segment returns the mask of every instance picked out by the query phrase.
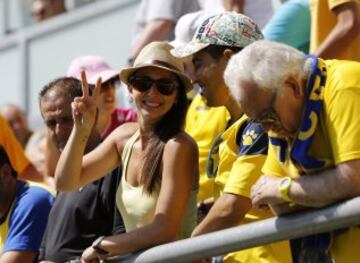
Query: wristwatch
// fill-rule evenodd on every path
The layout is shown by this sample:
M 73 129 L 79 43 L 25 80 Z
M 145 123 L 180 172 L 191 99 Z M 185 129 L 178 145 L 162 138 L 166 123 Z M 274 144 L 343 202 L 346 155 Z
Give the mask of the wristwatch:
M 105 237 L 106 236 L 102 236 L 98 237 L 92 244 L 92 247 L 97 253 L 101 255 L 105 255 L 109 254 L 109 252 L 105 250 L 100 247 L 100 244 Z
M 293 204 L 293 201 L 290 199 L 289 194 L 290 188 L 292 183 L 292 179 L 290 177 L 286 177 L 282 179 L 281 179 L 278 186 L 279 186 L 279 191 L 281 198 L 285 201 Z

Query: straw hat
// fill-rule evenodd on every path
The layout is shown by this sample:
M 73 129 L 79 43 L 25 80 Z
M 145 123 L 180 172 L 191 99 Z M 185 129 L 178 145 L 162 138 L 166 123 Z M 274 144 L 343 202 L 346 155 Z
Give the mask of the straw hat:
M 184 69 L 183 60 L 175 57 L 171 55 L 170 50 L 174 48 L 169 43 L 165 42 L 152 42 L 143 48 L 135 60 L 132 67 L 125 68 L 120 71 L 120 78 L 122 82 L 128 84 L 128 78 L 136 71 L 142 68 L 149 67 L 154 67 L 167 70 L 174 73 L 179 77 L 183 84 L 185 88 L 186 92 L 190 91 L 193 87 L 189 78 L 185 74 Z

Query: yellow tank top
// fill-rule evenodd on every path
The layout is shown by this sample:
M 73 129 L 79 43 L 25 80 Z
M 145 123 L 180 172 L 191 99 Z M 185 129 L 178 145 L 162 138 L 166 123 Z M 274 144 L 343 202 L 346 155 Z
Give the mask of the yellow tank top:
M 139 129 L 127 142 L 122 153 L 122 166 L 123 168 L 121 181 L 117 190 L 116 199 L 117 206 L 122 216 L 125 226 L 127 232 L 149 224 L 153 221 L 156 205 L 160 190 L 159 185 L 151 195 L 144 191 L 143 185 L 141 185 L 134 187 L 126 181 L 126 174 L 128 162 L 129 161 L 133 145 L 140 135 Z M 179 239 L 190 237 L 192 231 L 196 225 L 197 210 L 196 205 L 197 190 L 193 190 L 191 194 L 185 215 L 177 237 Z

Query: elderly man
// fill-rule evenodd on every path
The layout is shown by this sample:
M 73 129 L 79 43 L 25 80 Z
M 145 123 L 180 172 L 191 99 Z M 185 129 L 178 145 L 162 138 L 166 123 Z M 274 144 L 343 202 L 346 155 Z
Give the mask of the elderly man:
M 269 133 L 270 142 L 268 156 L 263 168 L 263 175 L 252 188 L 252 202 L 255 207 L 270 205 L 277 214 L 285 214 L 302 207 L 322 207 L 344 199 L 360 195 L 360 127 L 357 122 L 360 109 L 360 63 L 351 61 L 323 60 L 313 56 L 308 56 L 286 45 L 264 41 L 260 41 L 249 46 L 231 59 L 225 72 L 225 81 L 229 86 L 235 99 L 247 115 L 261 124 Z M 338 262 L 350 262 L 359 257 L 360 229 L 356 227 L 348 230 L 321 236 L 321 246 L 311 245 L 304 247 L 303 256 L 318 250 L 320 256 L 329 258 Z

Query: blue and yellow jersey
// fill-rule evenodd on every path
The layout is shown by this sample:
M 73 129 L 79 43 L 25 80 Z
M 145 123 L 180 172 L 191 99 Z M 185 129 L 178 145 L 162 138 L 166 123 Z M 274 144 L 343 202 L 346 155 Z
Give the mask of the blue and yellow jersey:
M 250 191 L 252 186 L 261 175 L 261 168 L 266 158 L 268 143 L 268 139 L 267 135 L 259 124 L 249 121 L 248 117 L 244 115 L 234 123 L 222 134 L 219 146 L 219 161 L 215 181 L 215 196 L 217 198 L 224 193 L 229 193 L 250 198 Z M 289 243 L 285 241 L 258 247 L 228 254 L 224 257 L 224 262 L 263 262 L 270 263 L 291 262 Z M 245 216 L 241 223 L 242 224 L 248 223 L 268 218 L 273 216 L 270 211 L 263 210 L 252 208 Z
M 314 137 L 309 150 L 309 155 L 313 156 L 320 160 L 324 160 L 324 165 L 318 170 L 323 170 L 334 167 L 340 163 L 360 158 L 360 125 L 358 125 L 358 117 L 360 113 L 360 63 L 351 61 L 328 60 L 330 61 L 325 61 L 327 69 L 327 79 L 323 94 L 323 106 L 319 118 L 313 120 L 307 131 L 302 131 L 298 133 L 298 137 L 305 138 L 313 134 Z M 294 178 L 306 172 L 298 165 L 296 166 L 290 157 L 292 149 L 292 142 L 288 142 L 277 140 L 278 135 L 272 132 L 268 134 L 272 143 L 270 143 L 268 157 L 263 168 L 263 173 L 268 174 L 282 176 L 289 175 Z
M 28 183 L 18 181 L 15 198 L 7 214 L 0 218 L 0 253 L 11 251 L 38 251 L 41 241 L 43 233 L 45 229 L 48 215 L 54 199 L 53 195 L 42 187 L 36 186 L 30 187 Z M 28 166 L 29 162 L 24 153 L 22 148 L 10 129 L 6 121 L 0 115 L 0 145 L 5 151 L 8 156 L 11 165 L 18 174 L 24 172 Z
M 313 140 L 308 151 L 309 155 L 318 160 L 322 161 L 322 166 L 312 169 L 305 169 L 300 165 L 292 160 L 291 156 L 293 149 L 293 142 L 289 142 L 282 140 L 274 133 L 269 133 L 270 141 L 268 156 L 263 168 L 263 174 L 281 176 L 279 177 L 288 176 L 295 178 L 303 174 L 311 173 L 333 168 L 338 164 L 356 159 L 360 159 L 360 127 L 359 123 L 360 107 L 360 63 L 351 61 L 328 60 L 324 62 L 326 66 L 327 74 L 326 82 L 322 94 L 323 105 L 318 118 L 310 112 L 311 123 L 307 130 L 299 131 L 297 138 L 300 140 L 305 140 L 313 135 Z M 331 251 L 335 259 L 335 262 L 352 262 L 354 258 L 360 258 L 360 250 L 357 248 L 360 243 L 360 228 L 352 228 L 346 232 L 335 236 Z
M 42 187 L 36 186 L 31 186 L 27 183 L 20 181 L 18 181 L 17 189 L 15 199 L 10 209 L 5 218 L 0 219 L 0 253 L 4 253 L 10 251 L 32 251 L 37 252 L 40 246 L 44 231 L 47 224 L 48 215 L 54 201 L 54 196 Z
M 213 195 L 213 179 L 207 177 L 206 172 L 206 163 L 212 142 L 218 134 L 223 132 L 225 129 L 230 116 L 225 107 L 217 107 L 215 108 L 206 106 L 204 99 L 200 94 L 197 94 L 191 104 L 187 112 L 185 130 L 197 143 L 199 150 L 199 185 L 198 202 L 214 196 Z

